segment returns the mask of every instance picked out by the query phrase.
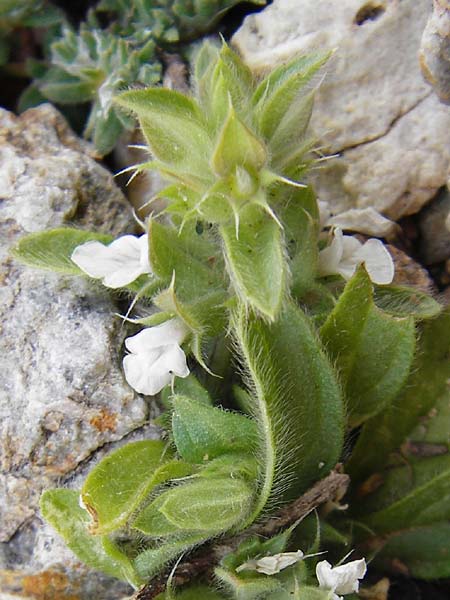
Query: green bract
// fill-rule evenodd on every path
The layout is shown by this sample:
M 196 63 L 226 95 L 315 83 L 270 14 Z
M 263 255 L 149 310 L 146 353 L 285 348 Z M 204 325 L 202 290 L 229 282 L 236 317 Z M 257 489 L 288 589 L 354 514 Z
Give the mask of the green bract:
M 352 547 L 391 571 L 401 563 L 416 577 L 448 577 L 448 543 L 450 483 L 448 401 L 450 313 L 430 296 L 411 288 L 373 283 L 392 279 L 393 261 L 379 239 L 362 243 L 338 230 L 323 236 L 315 193 L 301 178 L 312 159 L 307 129 L 314 92 L 314 77 L 328 56 L 322 53 L 298 58 L 258 80 L 225 43 L 220 50 L 208 43 L 198 49 L 190 97 L 166 88 L 132 89 L 115 98 L 117 107 L 138 117 L 152 158 L 136 170 L 156 169 L 168 184 L 157 196 L 165 202 L 162 212 L 149 218 L 144 235 L 117 238 L 68 228 L 30 235 L 20 241 L 13 254 L 26 264 L 73 275 L 84 274 L 134 296 L 140 318 L 130 320 L 142 329 L 125 340 L 124 372 L 128 382 L 137 392 L 150 396 L 162 390 L 163 413 L 158 418 L 164 441 L 144 440 L 125 445 L 99 462 L 85 480 L 80 493 L 63 489 L 45 492 L 41 502 L 43 514 L 82 561 L 106 573 L 127 580 L 136 588 L 158 576 L 167 577 L 175 560 L 203 544 L 210 544 L 195 557 L 199 577 L 214 574 L 220 593 L 196 580 L 179 593 L 180 598 L 234 598 L 238 600 L 326 600 L 357 589 L 366 567 L 361 557 L 335 568 Z M 351 484 L 327 493 L 330 472 L 341 461 Z M 102 2 L 104 10 L 120 10 L 121 1 Z M 303 518 L 325 500 L 325 511 Z M 327 568 L 332 575 L 328 587 L 322 583 Z M 315 553 L 327 550 L 328 565 Z M 171 586 L 160 598 L 174 598 Z M 145 6 L 137 2 L 134 15 Z

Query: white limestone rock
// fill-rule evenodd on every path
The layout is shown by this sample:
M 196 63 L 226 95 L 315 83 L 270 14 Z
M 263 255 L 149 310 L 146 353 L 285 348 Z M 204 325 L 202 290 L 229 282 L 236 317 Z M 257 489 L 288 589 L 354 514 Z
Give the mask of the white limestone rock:
M 76 472 L 86 474 L 102 447 L 123 438 L 141 427 L 148 418 L 147 404 L 125 383 L 119 353 L 123 335 L 120 320 L 112 315 L 119 309 L 102 286 L 94 287 L 84 278 L 70 278 L 21 266 L 9 256 L 10 249 L 23 234 L 71 223 L 81 227 L 115 233 L 133 231 L 131 209 L 110 174 L 89 156 L 89 146 L 77 139 L 56 109 L 46 104 L 16 117 L 4 110 L 0 110 L 0 308 L 2 368 L 0 374 L 0 557 L 0 590 L 21 597 L 26 585 L 40 574 L 64 568 L 64 577 L 78 580 L 78 598 L 111 598 L 114 585 L 110 579 L 97 575 L 81 577 L 80 563 L 63 546 L 57 535 L 41 522 L 38 515 L 38 502 L 42 490 L 67 483 Z M 121 596 L 130 589 L 120 583 Z M 34 552 L 41 547 L 39 558 Z
M 325 153 L 340 155 L 336 159 L 322 163 L 321 169 L 313 172 L 312 179 L 322 200 L 327 201 L 335 212 L 372 207 L 387 217 L 395 219 L 417 212 L 447 181 L 450 163 L 450 110 L 440 103 L 422 76 L 418 59 L 421 37 L 432 7 L 428 0 L 348 0 L 341 2 L 330 0 L 274 0 L 273 4 L 260 13 L 249 16 L 232 40 L 251 68 L 262 72 L 303 52 L 320 49 L 335 49 L 334 54 L 325 70 L 326 76 L 318 91 L 311 127 Z
M 450 104 L 450 4 L 449 0 L 433 0 L 433 12 L 428 21 L 422 37 L 420 52 L 420 63 L 424 77 L 431 85 L 441 101 L 446 104 Z

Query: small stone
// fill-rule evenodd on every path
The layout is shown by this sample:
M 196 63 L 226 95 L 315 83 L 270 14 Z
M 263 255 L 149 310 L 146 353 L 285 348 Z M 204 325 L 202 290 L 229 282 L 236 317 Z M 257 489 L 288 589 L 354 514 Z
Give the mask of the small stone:
M 434 283 L 428 271 L 425 269 L 418 263 L 402 251 L 389 244 L 388 249 L 394 260 L 395 270 L 393 285 L 406 286 L 414 287 L 426 293 L 434 292 Z
M 417 213 L 447 181 L 450 165 L 450 112 L 441 103 L 423 79 L 417 57 L 424 28 L 431 13 L 431 1 L 376 2 L 369 0 L 347 0 L 343 3 L 332 0 L 276 0 L 264 10 L 249 16 L 232 40 L 249 66 L 259 72 L 266 72 L 275 65 L 309 51 L 331 49 L 335 53 L 323 70 L 324 78 L 317 93 L 310 130 L 323 152 L 339 156 L 323 163 L 322 168 L 312 172 L 311 179 L 321 200 L 327 201 L 335 214 L 353 209 L 371 208 L 392 220 Z
M 446 226 L 446 221 L 449 217 L 450 213 L 450 191 L 445 187 L 428 206 L 422 210 L 418 217 L 420 236 L 419 252 L 422 260 L 425 265 L 431 265 L 445 261 L 450 258 L 450 232 Z
M 425 78 L 431 85 L 441 101 L 446 104 L 450 104 L 450 3 L 446 0 L 433 0 L 433 12 L 428 21 L 422 37 L 419 59 L 423 74 Z

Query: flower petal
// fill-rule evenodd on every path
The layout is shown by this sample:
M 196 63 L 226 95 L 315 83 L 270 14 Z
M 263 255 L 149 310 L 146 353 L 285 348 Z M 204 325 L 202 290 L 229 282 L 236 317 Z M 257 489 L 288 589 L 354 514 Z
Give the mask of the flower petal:
M 255 561 L 255 571 L 268 575 L 273 575 L 290 566 L 300 561 L 304 555 L 302 551 L 299 550 L 295 552 L 291 552 L 281 553 L 261 558 Z
M 356 256 L 359 263 L 364 262 L 367 271 L 373 283 L 382 285 L 391 283 L 394 277 L 395 269 L 393 260 L 389 252 L 380 240 L 374 238 L 370 239 L 357 251 Z
M 343 236 L 342 231 L 337 227 L 333 232 L 333 239 L 330 245 L 319 252 L 318 263 L 318 269 L 321 276 L 333 275 L 338 273 L 339 264 L 341 260 L 344 248 Z
M 359 579 L 363 578 L 366 572 L 366 566 L 365 559 L 359 559 L 334 568 L 326 561 L 320 561 L 316 567 L 316 574 L 320 588 L 327 589 L 340 594 L 350 594 L 359 590 Z
M 174 344 L 165 347 L 159 358 L 155 362 L 152 367 L 153 370 L 162 373 L 166 371 L 172 375 L 175 375 L 183 378 L 189 376 L 189 370 L 186 361 L 186 355 L 179 345 Z
M 319 586 L 324 589 L 335 590 L 338 584 L 338 579 L 334 573 L 331 565 L 328 561 L 324 560 L 317 563 L 316 568 L 316 576 L 319 582 Z
M 136 353 L 145 352 L 152 349 L 173 344 L 181 344 L 184 340 L 189 330 L 179 318 L 173 318 L 157 326 L 146 328 L 135 335 L 126 339 L 125 342 L 126 348 L 131 352 Z
M 355 253 L 361 249 L 363 245 L 356 237 L 349 235 L 343 235 L 342 238 L 343 249 L 341 259 L 341 263 L 348 260 L 355 260 L 354 257 Z
M 363 578 L 367 570 L 365 560 L 364 558 L 359 560 L 354 561 L 338 566 L 333 569 L 334 574 L 338 579 L 338 584 L 334 590 L 339 594 L 348 594 L 359 591 L 359 579 Z
M 131 354 L 124 357 L 123 362 L 125 377 L 130 386 L 138 392 L 147 395 L 154 395 L 171 382 L 173 375 L 166 370 L 162 373 L 159 369 L 154 370 L 153 366 L 161 353 L 157 351 L 150 351 L 150 352 L 138 354 Z
M 96 241 L 89 241 L 75 248 L 71 256 L 71 260 L 84 272 L 91 277 L 96 278 L 101 278 L 108 272 L 110 263 L 108 248 L 100 242 Z
M 151 266 L 149 260 L 149 250 L 148 235 L 146 234 L 139 237 L 140 255 L 140 264 L 142 269 L 144 273 L 148 273 L 152 272 Z
M 148 247 L 148 241 L 141 242 L 141 238 L 130 235 L 120 237 L 107 246 L 97 241 L 91 241 L 76 247 L 70 259 L 86 273 L 93 278 L 102 278 L 105 286 L 113 288 L 122 287 L 132 282 L 143 273 L 151 272 L 149 264 L 141 265 L 141 247 L 147 243 Z

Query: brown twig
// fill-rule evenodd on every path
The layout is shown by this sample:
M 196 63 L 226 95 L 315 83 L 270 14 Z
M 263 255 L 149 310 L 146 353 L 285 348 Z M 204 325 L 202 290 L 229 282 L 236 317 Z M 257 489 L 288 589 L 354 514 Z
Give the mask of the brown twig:
M 177 586 L 185 585 L 200 575 L 211 576 L 213 568 L 224 555 L 235 550 L 242 541 L 250 536 L 257 535 L 268 538 L 305 517 L 322 504 L 341 498 L 344 494 L 349 484 L 349 476 L 342 473 L 339 465 L 326 477 L 312 486 L 306 493 L 282 509 L 273 517 L 264 523 L 254 525 L 238 536 L 222 541 L 214 546 L 202 547 L 200 551 L 178 565 L 172 578 L 172 585 Z M 132 600 L 152 600 L 165 589 L 168 576 L 167 572 L 149 582 L 134 595 Z

